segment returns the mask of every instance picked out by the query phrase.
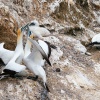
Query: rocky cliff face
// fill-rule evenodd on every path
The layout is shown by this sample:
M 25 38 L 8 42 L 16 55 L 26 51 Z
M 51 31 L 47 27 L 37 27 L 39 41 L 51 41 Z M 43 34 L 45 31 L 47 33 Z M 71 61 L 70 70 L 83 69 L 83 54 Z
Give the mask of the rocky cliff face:
M 56 45 L 57 49 L 56 50 L 52 49 L 52 53 L 50 59 L 51 62 L 53 66 L 51 67 L 50 68 L 47 64 L 45 68 L 47 75 L 47 81 L 51 92 L 47 94 L 50 100 L 100 100 L 100 63 L 99 65 L 100 60 L 99 58 L 100 56 L 99 51 L 94 48 L 90 50 L 88 50 L 91 54 L 91 56 L 84 54 L 87 50 L 85 46 L 91 39 L 95 34 L 100 33 L 100 1 L 98 0 L 0 0 L 0 42 L 5 42 L 5 47 L 9 49 L 14 50 L 16 45 L 16 30 L 23 25 L 30 21 L 34 19 L 36 19 L 48 29 L 50 30 L 51 34 L 50 36 L 46 37 L 44 37 L 44 40 L 46 40 Z M 14 79 L 8 78 L 10 79 L 5 79 L 0 81 L 0 100 L 47 100 L 44 95 L 44 91 L 41 85 L 40 86 L 41 80 L 40 78 L 38 82 L 31 81 L 33 80 L 24 79 L 22 80 Z

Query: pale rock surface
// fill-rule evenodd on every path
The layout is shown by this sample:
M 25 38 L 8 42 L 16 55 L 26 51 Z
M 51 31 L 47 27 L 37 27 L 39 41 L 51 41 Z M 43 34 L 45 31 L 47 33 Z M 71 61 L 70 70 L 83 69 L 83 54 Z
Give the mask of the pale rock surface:
M 90 42 L 91 38 L 96 34 L 100 32 L 98 24 L 95 22 L 100 13 L 99 6 L 100 1 L 92 0 L 83 0 L 85 1 L 79 0 L 0 0 L 0 42 L 6 41 L 6 47 L 10 49 L 14 49 L 16 45 L 16 30 L 23 25 L 24 25 L 34 19 L 40 20 L 39 21 L 39 23 L 42 24 L 51 31 L 51 35 L 47 37 L 44 37 L 44 40 L 48 41 L 58 47 L 56 48 L 58 49 L 52 49 L 52 53 L 50 58 L 51 64 L 52 62 L 52 67 L 50 67 L 47 63 L 45 67 L 45 68 L 47 76 L 47 82 L 51 92 L 49 94 L 48 92 L 48 97 L 52 100 L 100 100 L 100 63 L 100 51 L 95 48 L 93 48 L 89 50 L 85 47 L 86 44 Z M 24 78 L 23 80 L 15 79 L 8 78 L 0 81 L 0 100 L 48 100 L 47 98 L 43 99 L 44 94 L 44 90 L 42 86 L 41 87 L 42 81 L 40 78 L 37 82 Z M 86 51 L 90 52 L 92 56 L 85 55 Z M 27 69 L 27 71 L 29 75 L 33 75 L 34 74 L 30 73 Z M 60 69 L 60 72 L 57 72 L 57 69 Z

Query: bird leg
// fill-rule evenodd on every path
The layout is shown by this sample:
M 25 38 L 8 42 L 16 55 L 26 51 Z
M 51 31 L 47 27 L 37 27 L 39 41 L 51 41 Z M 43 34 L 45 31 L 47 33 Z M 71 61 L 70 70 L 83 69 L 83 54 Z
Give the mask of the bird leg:
M 0 73 L 0 80 L 5 79 L 3 78 L 8 78 L 9 76 L 10 75 L 6 73 L 2 73 L 1 75 Z
M 38 79 L 38 78 L 37 74 L 35 77 L 31 76 L 28 76 L 27 79 L 31 79 L 35 81 Z

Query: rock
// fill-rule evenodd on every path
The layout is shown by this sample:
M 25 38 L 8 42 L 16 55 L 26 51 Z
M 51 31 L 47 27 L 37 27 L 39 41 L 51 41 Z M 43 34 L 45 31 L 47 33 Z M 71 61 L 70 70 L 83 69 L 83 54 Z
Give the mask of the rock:
M 100 26 L 100 15 L 97 19 L 97 22 Z
M 16 21 L 12 16 L 11 14 L 10 16 L 9 8 L 2 3 L 0 2 L 1 3 L 0 8 L 0 18 L 1 16 L 0 21 L 0 35 L 1 39 L 0 37 L 0 42 L 5 42 L 5 48 L 12 50 L 14 50 L 16 45 L 16 33 L 15 32 L 17 31 L 18 27 Z
M 85 52 L 86 55 L 91 56 L 91 53 L 87 52 Z
M 9 49 L 14 50 L 16 46 L 16 40 L 17 36 L 16 32 L 18 28 L 35 19 L 39 21 L 39 23 L 43 25 L 50 30 L 51 30 L 51 36 L 45 37 L 44 38 L 45 41 L 48 41 L 53 44 L 58 48 L 56 49 L 52 49 L 50 60 L 52 64 L 52 67 L 49 67 L 49 65 L 45 64 L 45 69 L 47 77 L 47 83 L 50 89 L 50 93 L 49 93 L 45 95 L 45 92 L 41 78 L 40 78 L 35 82 L 31 80 L 29 80 L 25 78 L 22 80 L 7 78 L 9 79 L 0 80 L 0 100 L 35 100 L 39 100 L 44 99 L 48 96 L 50 100 L 87 100 L 87 98 L 90 100 L 99 100 L 100 98 L 100 63 L 99 65 L 100 59 L 100 51 L 99 51 L 95 49 L 91 49 L 87 52 L 87 50 L 84 45 L 90 42 L 91 38 L 96 34 L 100 32 L 99 27 L 99 21 L 95 18 L 99 18 L 100 13 L 99 8 L 99 4 L 100 2 L 96 0 L 1 0 L 0 3 L 0 42 L 5 42 L 5 47 Z M 30 73 L 27 69 L 26 72 L 20 74 L 26 75 L 33 76 L 33 73 Z M 90 55 L 88 52 L 91 52 L 91 57 L 86 55 Z M 96 21 L 98 21 L 98 25 L 95 24 Z M 66 33 L 64 34 L 59 34 L 61 33 Z
M 56 72 L 60 72 L 60 69 L 58 68 L 56 68 Z

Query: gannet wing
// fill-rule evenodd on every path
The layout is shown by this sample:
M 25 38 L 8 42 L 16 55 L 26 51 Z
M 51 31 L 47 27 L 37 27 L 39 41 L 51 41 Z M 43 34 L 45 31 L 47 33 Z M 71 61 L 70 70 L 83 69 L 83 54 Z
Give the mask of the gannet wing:
M 44 51 L 41 47 L 36 41 L 31 39 L 31 38 L 28 37 L 28 39 L 32 44 L 33 45 L 37 48 L 43 57 L 47 62 L 51 67 L 51 64 L 49 60 L 49 59 Z

